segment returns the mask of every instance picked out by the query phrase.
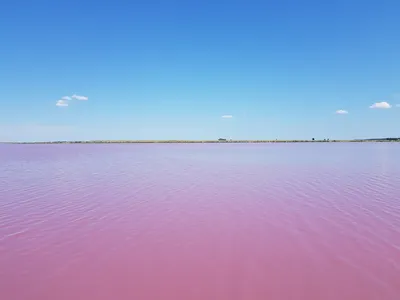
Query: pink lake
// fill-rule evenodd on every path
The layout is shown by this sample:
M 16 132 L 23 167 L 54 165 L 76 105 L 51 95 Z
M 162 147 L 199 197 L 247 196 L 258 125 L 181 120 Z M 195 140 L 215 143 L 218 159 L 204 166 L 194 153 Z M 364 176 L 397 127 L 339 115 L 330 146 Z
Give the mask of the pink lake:
M 310 143 L 306 144 L 145 144 L 79 145 L 0 145 L 0 300 L 93 300 L 124 299 L 259 300 L 271 299 L 316 300 L 400 300 L 400 143 Z

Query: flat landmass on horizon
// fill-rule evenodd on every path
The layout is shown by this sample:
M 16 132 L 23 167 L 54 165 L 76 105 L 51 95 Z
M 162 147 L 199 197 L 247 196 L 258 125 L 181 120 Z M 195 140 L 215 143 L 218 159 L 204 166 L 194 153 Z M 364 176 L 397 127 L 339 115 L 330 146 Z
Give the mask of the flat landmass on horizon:
M 98 140 L 76 141 L 44 141 L 22 142 L 3 142 L 1 143 L 16 144 L 108 144 L 131 143 L 318 143 L 325 142 L 323 143 L 333 142 L 335 143 L 340 142 L 400 142 L 400 138 L 384 138 L 362 139 L 340 140 L 335 140 L 325 139 L 319 140 L 315 139 L 307 140 L 230 140 L 221 138 L 217 140 Z

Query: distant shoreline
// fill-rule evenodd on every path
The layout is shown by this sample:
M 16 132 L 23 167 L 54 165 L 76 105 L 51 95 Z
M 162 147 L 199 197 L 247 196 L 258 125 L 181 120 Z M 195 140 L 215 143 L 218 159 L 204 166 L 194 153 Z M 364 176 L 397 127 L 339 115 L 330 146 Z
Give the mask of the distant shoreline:
M 156 143 L 167 144 L 182 144 L 205 143 L 219 144 L 221 143 L 225 144 L 234 143 L 338 143 L 371 142 L 400 142 L 400 138 L 383 138 L 379 139 L 364 139 L 342 140 L 327 140 L 329 139 L 321 140 L 100 140 L 78 141 L 50 141 L 28 142 L 0 142 L 6 144 L 152 144 Z

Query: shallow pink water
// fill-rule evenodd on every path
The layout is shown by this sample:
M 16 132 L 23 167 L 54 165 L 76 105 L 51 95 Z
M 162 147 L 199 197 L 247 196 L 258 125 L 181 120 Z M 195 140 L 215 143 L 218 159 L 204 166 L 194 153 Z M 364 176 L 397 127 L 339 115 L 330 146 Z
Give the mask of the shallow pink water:
M 400 144 L 319 144 L 125 145 L 0 145 L 0 299 L 14 300 L 72 299 L 76 300 L 131 299 L 216 299 L 220 300 L 253 299 L 396 300 L 400 299 Z

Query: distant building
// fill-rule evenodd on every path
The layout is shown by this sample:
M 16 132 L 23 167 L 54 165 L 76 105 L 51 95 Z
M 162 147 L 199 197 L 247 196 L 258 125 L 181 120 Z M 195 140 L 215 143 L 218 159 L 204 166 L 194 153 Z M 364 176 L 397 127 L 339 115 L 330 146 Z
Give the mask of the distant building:
M 225 142 L 228 141 L 224 138 L 219 138 L 218 141 L 221 142 Z

